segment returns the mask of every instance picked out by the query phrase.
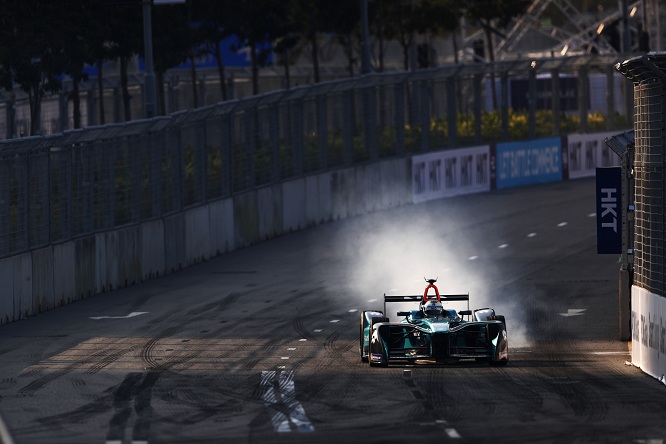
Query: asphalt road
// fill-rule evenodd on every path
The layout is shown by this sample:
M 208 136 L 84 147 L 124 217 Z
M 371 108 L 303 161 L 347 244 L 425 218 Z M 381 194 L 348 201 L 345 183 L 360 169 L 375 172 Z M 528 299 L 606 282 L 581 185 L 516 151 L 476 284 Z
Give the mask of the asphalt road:
M 385 443 L 402 442 L 597 443 L 661 443 L 666 437 L 666 386 L 631 366 L 627 343 L 617 340 L 617 256 L 596 255 L 594 180 L 586 179 L 542 186 L 485 193 L 395 209 L 333 223 L 286 236 L 212 260 L 170 276 L 89 299 L 0 328 L 0 413 L 15 443 L 221 443 Z M 358 349 L 360 310 L 381 307 L 382 293 L 419 294 L 424 290 L 424 277 L 437 277 L 441 292 L 470 292 L 472 307 L 490 306 L 506 316 L 510 343 L 510 363 L 502 368 L 467 362 L 443 366 L 423 365 L 371 368 L 360 361 Z

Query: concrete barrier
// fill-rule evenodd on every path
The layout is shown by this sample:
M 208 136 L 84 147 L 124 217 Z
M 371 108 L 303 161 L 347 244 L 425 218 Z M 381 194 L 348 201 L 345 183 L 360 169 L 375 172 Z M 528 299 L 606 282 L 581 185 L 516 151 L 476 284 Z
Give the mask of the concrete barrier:
M 141 280 L 143 281 L 155 278 L 165 274 L 165 241 L 164 224 L 162 220 L 156 220 L 148 222 L 142 224 L 140 228 L 141 248 L 140 246 L 141 262 Z
M 14 276 L 13 274 L 14 270 L 12 258 L 0 260 L 0 286 L 3 290 L 0 299 L 0 326 L 15 321 L 14 312 L 14 303 L 13 284 Z
M 96 284 L 98 291 L 106 291 L 127 286 L 141 281 L 141 275 L 140 232 L 140 227 L 135 226 L 101 234 L 95 236 L 95 257 L 97 262 L 95 266 Z
M 96 249 L 95 247 L 97 238 L 93 236 L 82 238 L 74 241 L 75 247 L 75 272 L 74 276 L 75 282 L 75 292 L 74 299 L 76 300 L 88 297 L 97 293 L 96 286 Z
M 208 205 L 209 211 L 210 243 L 209 241 L 210 255 L 213 256 L 229 252 L 236 249 L 235 236 L 235 221 L 233 199 L 229 198 L 213 202 Z
M 257 191 L 251 191 L 234 197 L 233 204 L 234 204 L 235 240 L 236 247 L 244 247 L 252 245 L 260 241 L 259 228 L 259 220 L 258 216 L 259 210 L 257 206 Z
M 350 183 L 353 177 L 353 170 L 338 170 L 330 173 L 331 180 L 330 184 L 331 188 L 331 215 L 333 220 L 344 219 L 350 215 L 349 209 L 350 207 Z
M 333 216 L 331 189 L 331 185 L 332 177 L 331 173 L 323 173 L 318 175 L 305 178 L 305 200 L 306 222 L 309 225 L 317 225 L 331 220 Z
M 55 308 L 54 285 L 53 286 L 54 276 L 54 262 L 53 247 L 49 246 L 32 252 L 32 268 L 33 300 L 33 314 L 40 313 Z M 2 313 L 0 308 L 0 318 Z
M 305 205 L 306 201 L 306 194 L 305 189 L 306 183 L 305 179 L 298 179 L 285 182 L 282 184 L 283 194 L 283 225 L 285 233 L 299 230 L 308 226 L 307 221 Z
M 259 240 L 266 240 L 277 236 L 283 233 L 283 195 L 282 186 L 280 184 L 258 189 L 257 191 L 258 219 Z
M 184 214 L 175 214 L 175 215 L 164 218 L 164 240 L 165 262 L 165 273 L 168 274 L 177 271 L 186 266 L 185 227 Z
M 24 319 L 33 314 L 32 293 L 32 258 L 31 253 L 25 253 L 20 255 L 10 258 L 13 266 L 13 288 L 14 320 Z
M 378 198 L 382 205 L 382 208 L 390 208 L 412 203 L 411 170 L 411 163 L 410 159 L 393 159 L 379 163 L 379 194 Z
M 310 226 L 411 202 L 410 172 L 408 159 L 392 159 L 369 165 L 363 165 L 292 180 L 233 196 L 157 220 L 66 242 L 0 261 L 0 285 L 9 290 L 0 297 L 0 324 L 9 322 L 83 298 L 171 273 L 211 257 Z
M 631 289 L 632 352 L 632 363 L 651 376 L 666 384 L 666 343 L 664 339 L 666 335 L 666 328 L 663 323 L 666 318 L 666 298 L 634 285 Z
M 72 302 L 76 293 L 75 281 L 74 277 L 76 272 L 76 259 L 74 242 L 68 242 L 53 246 L 53 279 L 54 301 L 56 307 Z
M 185 245 L 187 265 L 195 264 L 203 261 L 209 258 L 209 249 L 208 245 L 210 238 L 210 226 L 209 211 L 207 206 L 203 206 L 185 210 Z

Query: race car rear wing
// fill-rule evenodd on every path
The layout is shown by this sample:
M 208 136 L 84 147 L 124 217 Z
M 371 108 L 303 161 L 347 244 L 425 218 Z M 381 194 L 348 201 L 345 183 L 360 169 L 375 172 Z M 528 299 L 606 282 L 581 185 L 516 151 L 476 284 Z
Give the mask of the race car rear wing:
M 386 313 L 386 302 L 413 302 L 425 300 L 423 295 L 388 295 L 384 294 L 384 313 Z M 443 302 L 454 301 L 467 301 L 467 310 L 469 310 L 469 294 L 444 294 L 442 295 L 438 295 L 439 299 Z

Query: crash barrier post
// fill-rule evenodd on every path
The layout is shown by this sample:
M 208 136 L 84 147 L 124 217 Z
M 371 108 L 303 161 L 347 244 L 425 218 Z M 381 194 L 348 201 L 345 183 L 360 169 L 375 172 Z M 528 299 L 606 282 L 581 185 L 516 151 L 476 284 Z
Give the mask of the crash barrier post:
M 666 313 L 666 228 L 664 221 L 666 214 L 665 196 L 666 176 L 665 172 L 666 122 L 666 53 L 649 53 L 617 64 L 616 69 L 633 82 L 634 90 L 635 138 L 633 160 L 633 166 L 635 187 L 634 257 L 633 281 L 631 289 L 632 362 L 652 376 L 663 379 L 666 369 L 666 344 L 663 339 L 666 328 L 663 323 Z

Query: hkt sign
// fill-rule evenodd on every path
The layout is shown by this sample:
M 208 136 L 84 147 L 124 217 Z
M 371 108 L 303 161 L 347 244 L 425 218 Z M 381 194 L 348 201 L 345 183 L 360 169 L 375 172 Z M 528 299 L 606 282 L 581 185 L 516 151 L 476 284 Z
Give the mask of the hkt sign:
M 597 253 L 602 254 L 620 254 L 622 249 L 621 216 L 622 218 L 621 205 L 621 167 L 612 167 L 610 168 L 597 168 L 596 171 L 597 245 Z

